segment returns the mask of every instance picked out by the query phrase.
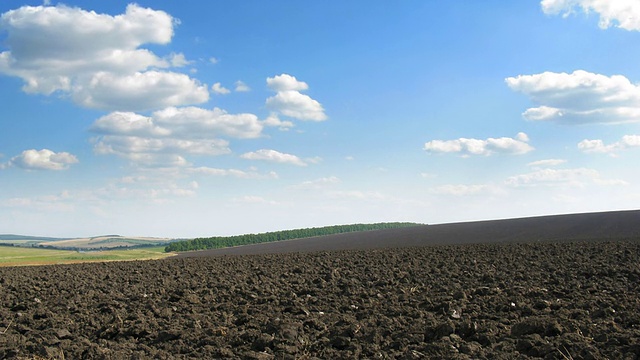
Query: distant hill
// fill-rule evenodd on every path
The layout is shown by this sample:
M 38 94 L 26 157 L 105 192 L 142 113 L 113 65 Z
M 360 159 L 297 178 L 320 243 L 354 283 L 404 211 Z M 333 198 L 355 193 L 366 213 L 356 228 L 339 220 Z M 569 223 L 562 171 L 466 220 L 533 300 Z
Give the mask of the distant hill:
M 20 240 L 23 241 L 51 241 L 66 240 L 69 238 L 63 238 L 45 237 L 29 236 L 10 234 L 0 234 L 0 241 Z
M 0 237 L 0 245 L 11 246 L 33 247 L 72 250 L 104 250 L 165 245 L 174 240 L 170 238 L 138 237 L 128 237 L 117 235 L 106 235 L 82 238 L 63 238 L 43 237 L 8 234 L 2 234 Z

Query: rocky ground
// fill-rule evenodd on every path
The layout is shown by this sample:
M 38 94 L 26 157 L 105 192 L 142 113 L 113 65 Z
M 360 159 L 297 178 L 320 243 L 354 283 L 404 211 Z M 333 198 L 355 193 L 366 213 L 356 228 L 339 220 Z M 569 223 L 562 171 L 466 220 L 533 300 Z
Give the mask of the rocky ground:
M 226 358 L 249 359 L 420 359 L 431 358 L 454 359 L 636 359 L 640 357 L 640 239 L 631 240 L 476 244 L 323 252 L 187 258 L 152 261 L 9 268 L 0 268 L 0 359 L 123 359 Z

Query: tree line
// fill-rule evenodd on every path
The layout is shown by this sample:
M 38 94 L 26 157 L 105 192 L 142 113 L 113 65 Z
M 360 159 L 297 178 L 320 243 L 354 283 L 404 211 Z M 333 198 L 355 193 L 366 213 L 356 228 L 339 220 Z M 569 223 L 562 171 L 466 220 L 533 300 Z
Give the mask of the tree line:
M 198 238 L 174 242 L 165 247 L 165 252 L 178 252 L 220 248 L 252 244 L 321 236 L 360 231 L 367 231 L 396 228 L 424 225 L 422 224 L 406 222 L 390 222 L 388 223 L 360 224 L 340 225 L 321 227 L 307 228 L 252 234 Z

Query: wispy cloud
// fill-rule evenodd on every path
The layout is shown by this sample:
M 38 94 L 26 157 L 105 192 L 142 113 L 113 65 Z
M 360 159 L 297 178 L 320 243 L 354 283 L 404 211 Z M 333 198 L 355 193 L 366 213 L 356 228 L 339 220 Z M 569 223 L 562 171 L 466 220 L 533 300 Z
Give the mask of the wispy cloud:
M 242 81 L 239 80 L 235 82 L 235 91 L 238 92 L 247 92 L 251 90 L 251 88 L 246 84 Z
M 528 163 L 527 165 L 531 167 L 540 167 L 557 166 L 563 164 L 567 162 L 567 160 L 561 159 L 543 159 L 545 160 L 540 160 Z
M 615 179 L 604 179 L 598 171 L 594 169 L 586 168 L 558 169 L 546 168 L 527 173 L 510 177 L 505 181 L 505 185 L 516 188 L 529 187 L 537 187 L 541 186 L 548 187 L 566 186 L 571 187 L 583 187 L 589 184 L 608 185 L 623 185 L 628 183 L 626 181 Z

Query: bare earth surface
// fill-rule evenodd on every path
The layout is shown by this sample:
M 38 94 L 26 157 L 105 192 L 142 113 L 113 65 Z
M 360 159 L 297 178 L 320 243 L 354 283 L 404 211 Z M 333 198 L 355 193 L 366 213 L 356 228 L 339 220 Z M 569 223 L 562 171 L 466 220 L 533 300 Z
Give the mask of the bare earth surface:
M 640 212 L 623 212 L 578 217 L 546 218 L 547 228 L 530 230 L 531 221 L 469 225 L 449 226 L 459 244 L 437 246 L 449 238 L 428 227 L 413 237 L 407 233 L 377 232 L 360 234 L 358 249 L 336 249 L 340 241 L 327 239 L 327 250 L 299 253 L 302 242 L 287 241 L 295 250 L 260 250 L 258 255 L 219 255 L 148 261 L 11 268 L 0 268 L 0 358 L 76 359 L 81 358 L 116 359 L 130 358 L 347 359 L 359 358 L 448 359 L 638 359 L 640 353 Z M 550 242 L 530 237 L 541 231 Z M 600 222 L 584 231 L 584 223 Z M 256 247 L 244 247 L 244 252 L 255 252 Z M 500 237 L 508 231 L 518 236 Z

